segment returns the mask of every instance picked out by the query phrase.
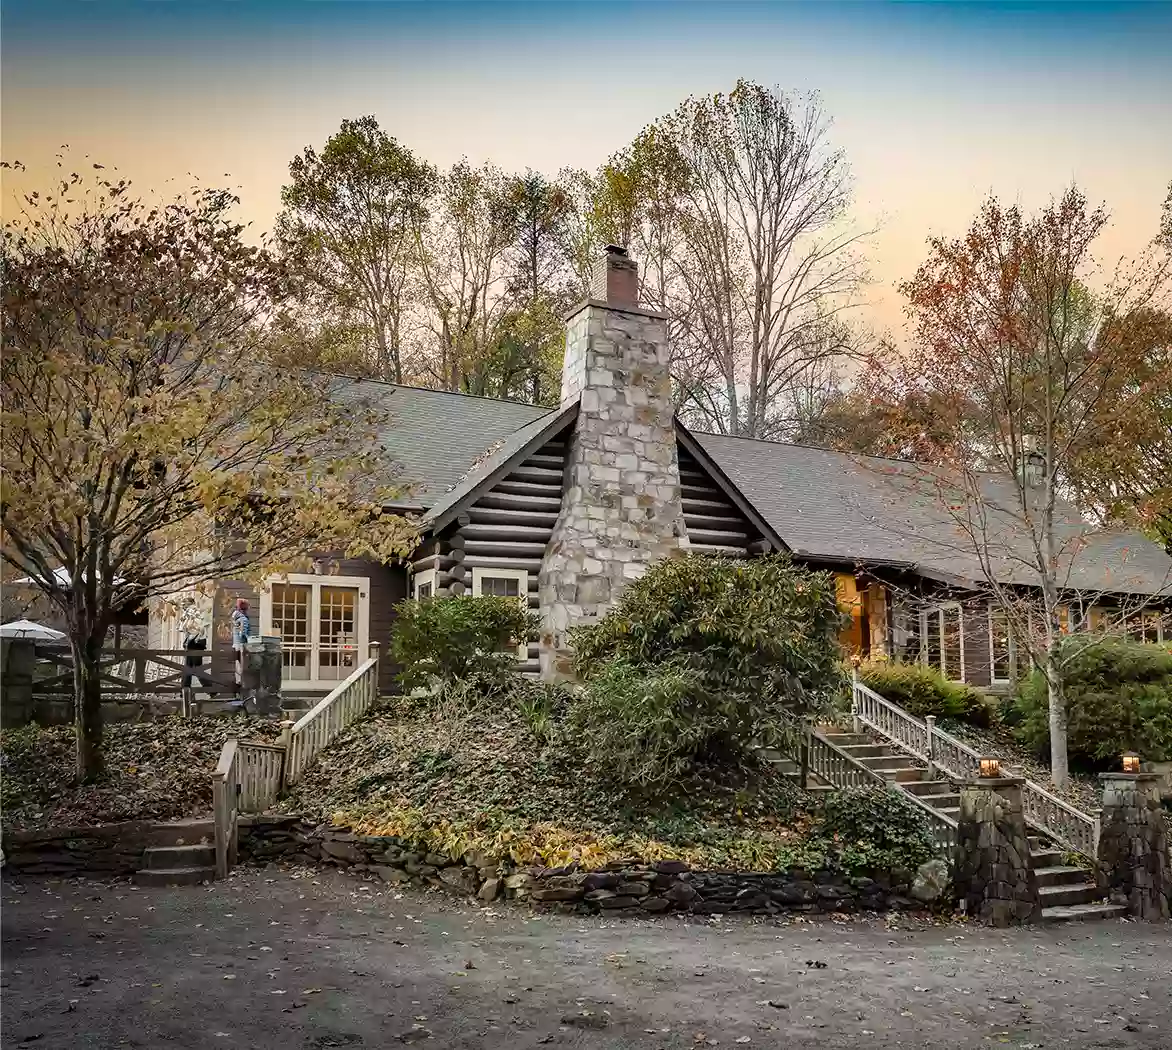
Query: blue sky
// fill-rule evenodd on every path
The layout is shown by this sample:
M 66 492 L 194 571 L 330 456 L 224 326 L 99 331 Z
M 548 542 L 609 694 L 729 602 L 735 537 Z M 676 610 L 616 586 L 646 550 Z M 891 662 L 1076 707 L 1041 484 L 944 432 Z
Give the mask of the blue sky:
M 872 247 L 876 281 L 872 306 L 878 324 L 899 324 L 894 284 L 915 267 L 929 233 L 960 233 L 986 192 L 1036 207 L 1076 179 L 1093 199 L 1107 200 L 1116 220 L 1103 245 L 1110 252 L 1133 252 L 1152 234 L 1172 168 L 1172 3 L 707 3 L 703 2 L 387 3 L 376 0 L 175 0 L 168 2 L 5 0 L 1 10 L 3 155 L 29 164 L 28 181 L 46 178 L 55 147 L 65 143 L 153 188 L 193 172 L 204 180 L 238 186 L 245 216 L 260 230 L 271 224 L 290 157 L 308 143 L 321 143 L 345 117 L 373 113 L 388 131 L 437 164 L 490 159 L 509 169 L 594 166 L 687 95 L 726 90 L 740 77 L 821 94 L 856 176 L 860 220 L 885 222 Z

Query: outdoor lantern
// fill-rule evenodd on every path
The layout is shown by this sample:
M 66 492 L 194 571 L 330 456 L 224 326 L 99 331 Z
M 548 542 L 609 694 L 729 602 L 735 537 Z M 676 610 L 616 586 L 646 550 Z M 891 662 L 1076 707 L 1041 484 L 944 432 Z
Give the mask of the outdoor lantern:
M 1131 774 L 1138 774 L 1140 771 L 1140 756 L 1134 752 L 1125 752 L 1122 756 L 1122 768 L 1124 773 Z
M 980 777 L 985 778 L 998 778 L 1001 776 L 1000 759 L 996 757 L 981 757 L 979 761 L 979 769 Z

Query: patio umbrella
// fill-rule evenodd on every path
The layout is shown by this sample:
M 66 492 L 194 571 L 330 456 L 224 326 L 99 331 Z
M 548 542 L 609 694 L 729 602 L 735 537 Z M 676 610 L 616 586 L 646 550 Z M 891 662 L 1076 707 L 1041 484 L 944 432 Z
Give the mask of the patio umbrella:
M 63 641 L 68 637 L 65 633 L 27 619 L 23 619 L 0 625 L 0 637 L 7 638 L 20 638 L 45 642 Z
M 63 589 L 69 588 L 72 583 L 71 573 L 64 566 L 53 570 L 53 586 Z M 24 585 L 39 584 L 31 577 L 24 577 L 13 582 L 17 585 Z M 127 581 L 116 577 L 112 581 L 113 586 L 120 586 Z

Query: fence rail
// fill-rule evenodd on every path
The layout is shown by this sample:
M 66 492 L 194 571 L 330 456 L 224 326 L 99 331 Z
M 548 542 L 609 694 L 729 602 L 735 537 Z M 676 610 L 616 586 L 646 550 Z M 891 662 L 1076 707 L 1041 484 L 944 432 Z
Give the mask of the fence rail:
M 233 679 L 212 675 L 209 650 L 133 649 L 103 650 L 99 657 L 101 691 L 105 695 L 137 694 L 180 695 L 184 689 L 183 681 L 189 675 L 198 691 L 216 694 L 232 694 L 236 687 Z M 34 652 L 43 670 L 47 664 L 54 671 L 34 677 L 32 684 L 33 696 L 74 695 L 73 655 L 67 647 L 37 644 Z
M 971 779 L 979 773 L 981 754 L 936 726 L 933 716 L 922 720 L 882 697 L 859 681 L 855 676 L 852 694 L 852 715 L 856 722 L 871 729 L 929 763 L 930 770 L 940 770 L 953 779 Z M 1027 824 L 1070 849 L 1094 860 L 1097 854 L 1100 820 L 1098 813 L 1088 814 L 1059 798 L 1035 782 L 1023 777 L 1022 793 L 1024 814 Z
M 236 862 L 238 826 L 239 786 L 238 771 L 239 741 L 235 738 L 229 738 L 224 744 L 218 764 L 213 774 L 213 806 L 216 874 L 216 878 L 225 878 Z

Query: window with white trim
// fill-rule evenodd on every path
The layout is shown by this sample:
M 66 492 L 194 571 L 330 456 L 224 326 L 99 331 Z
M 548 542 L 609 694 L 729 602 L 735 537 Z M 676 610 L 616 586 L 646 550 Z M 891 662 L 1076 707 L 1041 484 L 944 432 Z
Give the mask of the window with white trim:
M 369 578 L 289 574 L 271 579 L 261 595 L 261 634 L 282 637 L 282 680 L 284 684 L 315 688 L 331 688 L 349 676 L 366 657 L 369 634 Z
M 496 568 L 476 568 L 471 569 L 471 592 L 473 596 L 488 596 L 509 597 L 518 599 L 524 609 L 528 610 L 529 579 L 527 570 Z M 518 658 L 524 660 L 528 655 L 528 640 L 524 640 L 518 645 L 517 652 Z
M 1004 607 L 994 601 L 989 602 L 989 629 L 991 682 L 996 683 L 1005 683 L 1012 680 L 1015 654 L 1013 639 L 1008 616 Z
M 940 605 L 921 613 L 922 662 L 940 671 L 949 680 L 964 681 L 964 650 L 962 613 L 960 604 L 955 602 Z
M 436 569 L 429 569 L 412 574 L 412 596 L 415 600 L 419 600 L 434 597 L 435 593 Z

